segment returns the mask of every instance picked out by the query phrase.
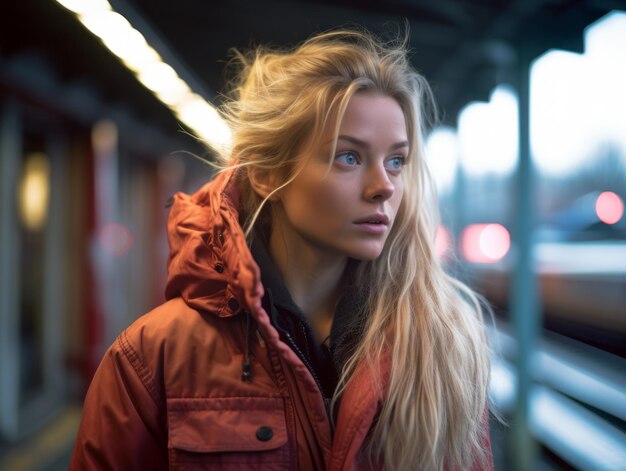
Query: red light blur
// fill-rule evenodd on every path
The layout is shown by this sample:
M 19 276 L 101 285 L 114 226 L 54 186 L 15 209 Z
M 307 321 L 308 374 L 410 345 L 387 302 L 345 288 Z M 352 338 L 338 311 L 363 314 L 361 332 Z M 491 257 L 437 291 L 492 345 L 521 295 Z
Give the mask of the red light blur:
M 624 213 L 624 203 L 618 195 L 612 192 L 607 191 L 600 194 L 597 199 L 595 205 L 595 210 L 598 217 L 601 221 L 607 224 L 615 224 L 621 219 Z
M 132 246 L 133 242 L 133 237 L 131 231 L 124 225 L 117 223 L 108 223 L 103 226 L 98 237 L 100 243 L 104 249 L 112 255 L 119 256 L 128 253 Z
M 493 263 L 503 258 L 508 252 L 510 248 L 510 236 L 508 230 L 503 226 L 499 224 L 471 224 L 466 227 L 461 236 L 461 251 L 463 256 L 467 261 L 475 263 Z

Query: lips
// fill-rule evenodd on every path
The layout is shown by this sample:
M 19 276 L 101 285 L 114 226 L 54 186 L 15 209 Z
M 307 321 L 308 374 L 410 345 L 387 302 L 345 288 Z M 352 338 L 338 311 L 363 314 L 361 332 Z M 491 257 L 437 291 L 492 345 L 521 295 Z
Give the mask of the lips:
M 375 213 L 358 219 L 353 222 L 356 224 L 377 224 L 387 226 L 389 223 L 389 218 L 386 214 L 382 213 Z

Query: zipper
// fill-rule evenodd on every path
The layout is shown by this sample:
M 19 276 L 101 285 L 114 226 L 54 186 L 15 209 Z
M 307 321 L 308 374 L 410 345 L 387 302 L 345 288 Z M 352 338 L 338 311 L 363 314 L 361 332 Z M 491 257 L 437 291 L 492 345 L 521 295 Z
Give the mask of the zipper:
M 297 344 L 288 331 L 282 328 L 277 320 L 277 312 L 273 300 L 271 290 L 267 290 L 268 299 L 270 307 L 269 311 L 273 326 L 286 337 L 292 349 L 304 364 L 310 372 L 319 390 L 322 397 L 326 414 L 332 427 L 333 420 L 331 420 L 330 411 L 330 400 L 326 395 L 321 385 L 321 382 L 310 362 L 300 349 Z
M 311 364 L 299 348 L 296 343 L 288 332 L 283 331 L 290 343 L 291 348 L 296 352 L 299 357 L 303 362 L 310 372 L 314 379 L 318 388 L 323 399 L 324 404 L 326 413 L 328 418 L 330 419 L 330 399 L 326 395 L 321 385 L 321 383 Z

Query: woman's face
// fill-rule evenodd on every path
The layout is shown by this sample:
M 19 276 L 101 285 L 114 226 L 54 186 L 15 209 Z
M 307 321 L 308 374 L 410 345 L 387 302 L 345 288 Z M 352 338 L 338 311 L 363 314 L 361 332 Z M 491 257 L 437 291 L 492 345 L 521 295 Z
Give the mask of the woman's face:
M 381 253 L 399 208 L 403 193 L 403 181 L 401 174 L 409 151 L 406 124 L 403 112 L 395 100 L 387 96 L 370 93 L 356 93 L 350 100 L 340 126 L 335 156 L 329 171 L 328 160 L 332 138 L 324 139 L 322 145 L 310 150 L 311 154 L 302 155 L 304 167 L 295 180 L 281 191 L 279 198 L 284 210 L 281 227 L 282 237 L 295 238 L 295 246 L 304 243 L 311 248 L 334 256 L 368 260 L 376 259 Z

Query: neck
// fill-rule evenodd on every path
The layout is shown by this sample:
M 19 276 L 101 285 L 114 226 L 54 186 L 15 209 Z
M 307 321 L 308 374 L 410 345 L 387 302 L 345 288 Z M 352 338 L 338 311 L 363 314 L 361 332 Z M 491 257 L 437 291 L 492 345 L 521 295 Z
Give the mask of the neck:
M 302 310 L 318 339 L 323 340 L 329 335 L 335 306 L 340 294 L 340 284 L 347 262 L 347 257 L 326 251 L 313 245 L 292 232 L 284 224 L 272 230 L 269 242 L 269 251 L 294 301 Z

